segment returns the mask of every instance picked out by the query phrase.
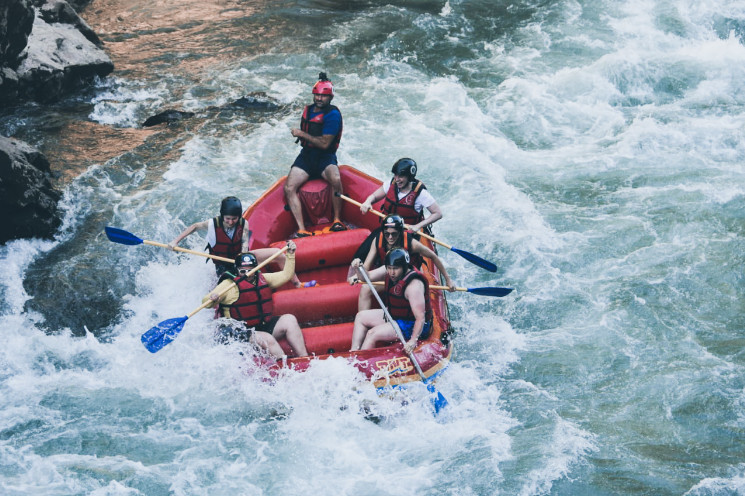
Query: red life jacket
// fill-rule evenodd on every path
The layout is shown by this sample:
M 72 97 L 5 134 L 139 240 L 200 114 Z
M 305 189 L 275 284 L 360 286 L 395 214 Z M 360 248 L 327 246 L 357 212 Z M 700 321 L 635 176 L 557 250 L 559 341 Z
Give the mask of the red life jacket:
M 336 152 L 339 146 L 343 129 L 343 119 L 341 119 L 341 113 L 337 107 L 333 105 L 328 105 L 324 111 L 309 119 L 310 109 L 313 105 L 307 105 L 304 109 L 301 119 L 300 127 L 302 131 L 306 132 L 312 136 L 322 136 L 324 119 L 326 114 L 333 110 L 339 111 L 340 117 L 340 130 L 326 150 L 331 153 Z M 309 148 L 317 148 L 307 140 L 300 139 L 301 146 Z
M 233 259 L 242 251 L 242 238 L 245 222 L 245 218 L 240 218 L 238 222 L 232 240 L 226 233 L 223 227 L 222 217 L 218 216 L 213 219 L 214 228 L 216 237 L 216 242 L 214 246 L 208 246 L 207 248 L 212 255 Z
M 429 285 L 427 280 L 421 272 L 415 268 L 411 268 L 411 270 L 403 276 L 401 280 L 391 286 L 390 276 L 386 275 L 385 288 L 386 304 L 391 315 L 396 320 L 406 320 L 411 321 L 415 320 L 411 307 L 408 301 L 405 297 L 405 291 L 409 283 L 417 278 L 422 281 L 424 285 L 425 315 L 425 322 L 431 321 L 432 317 L 432 310 L 429 295 Z
M 400 215 L 408 225 L 416 225 L 424 219 L 423 210 L 418 212 L 415 209 L 415 202 L 422 190 L 427 188 L 421 181 L 414 179 L 411 191 L 399 200 L 398 197 L 398 189 L 394 180 L 392 181 L 384 199 L 384 203 L 381 208 L 382 212 L 389 215 L 394 214 Z
M 423 258 L 420 254 L 412 252 L 412 248 L 413 240 L 415 239 L 413 233 L 404 230 L 404 240 L 402 246 L 394 246 L 394 248 L 401 247 L 409 253 L 411 263 L 415 268 L 420 268 L 423 262 Z M 384 249 L 385 244 L 384 237 L 384 231 L 381 231 L 377 236 L 377 240 L 376 247 L 377 245 L 378 262 L 377 266 L 383 266 L 385 262 L 385 257 L 388 250 Z
M 232 279 L 238 287 L 239 291 L 239 296 L 236 301 L 228 305 L 220 305 L 221 310 L 227 308 L 231 318 L 245 322 L 248 327 L 254 327 L 268 321 L 272 316 L 273 307 L 272 296 L 273 291 L 269 286 L 261 273 L 259 273 L 257 284 L 250 283 L 243 275 Z M 223 280 L 233 277 L 226 274 Z

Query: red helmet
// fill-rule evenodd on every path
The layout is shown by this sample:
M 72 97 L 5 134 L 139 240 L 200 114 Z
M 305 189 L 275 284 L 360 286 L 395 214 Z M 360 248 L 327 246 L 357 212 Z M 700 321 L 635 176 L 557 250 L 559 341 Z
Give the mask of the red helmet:
M 326 80 L 322 80 L 315 83 L 312 90 L 312 94 L 329 95 L 333 97 L 334 95 L 333 85 L 332 85 L 331 81 Z

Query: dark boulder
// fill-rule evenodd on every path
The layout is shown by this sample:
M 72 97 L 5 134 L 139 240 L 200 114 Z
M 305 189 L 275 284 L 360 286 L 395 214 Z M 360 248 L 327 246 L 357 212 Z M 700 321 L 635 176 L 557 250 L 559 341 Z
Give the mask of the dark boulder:
M 170 124 L 184 119 L 193 117 L 195 114 L 192 112 L 173 110 L 167 110 L 153 116 L 147 118 L 142 125 L 144 127 L 149 127 L 164 123 Z
M 273 111 L 280 110 L 281 106 L 269 99 L 269 97 L 264 96 L 263 98 L 249 95 L 240 98 L 227 105 L 226 108 L 233 109 L 241 109 L 261 111 Z
M 225 111 L 269 112 L 282 110 L 283 106 L 279 104 L 262 92 L 256 92 L 233 101 L 222 106 L 212 106 L 208 107 L 202 112 L 202 116 L 210 117 Z M 141 126 L 145 127 L 149 127 L 164 123 L 171 124 L 186 119 L 194 117 L 196 113 L 169 109 L 155 115 L 148 117 Z
M 27 44 L 34 20 L 35 12 L 32 6 L 25 0 L 3 0 L 0 4 L 0 66 L 15 69 L 21 61 L 20 57 Z
M 104 77 L 113 71 L 113 64 L 101 47 L 101 41 L 69 3 L 63 0 L 0 0 L 0 103 L 5 105 L 28 99 L 43 102 L 51 102 L 89 83 L 96 77 Z
M 52 186 L 50 165 L 44 155 L 29 145 L 19 140 L 0 136 L 0 211 L 4 212 L 0 220 L 0 245 L 17 238 L 52 238 L 61 224 L 61 213 L 57 204 L 62 194 Z

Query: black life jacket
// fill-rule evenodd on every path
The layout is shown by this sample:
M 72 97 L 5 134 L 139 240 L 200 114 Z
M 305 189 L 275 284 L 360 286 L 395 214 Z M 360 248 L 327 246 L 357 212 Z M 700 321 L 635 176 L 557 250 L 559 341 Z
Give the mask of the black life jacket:
M 214 228 L 216 236 L 216 242 L 214 246 L 206 246 L 212 255 L 233 259 L 242 251 L 242 243 L 243 231 L 245 224 L 245 219 L 241 217 L 236 226 L 232 239 L 228 236 L 223 227 L 222 217 L 218 216 L 213 219 Z
M 343 128 L 343 120 L 341 117 L 341 113 L 337 107 L 333 105 L 328 105 L 325 110 L 315 116 L 311 119 L 307 118 L 310 114 L 310 108 L 314 105 L 307 105 L 304 109 L 301 119 L 300 127 L 302 131 L 306 132 L 312 136 L 317 136 L 319 137 L 323 135 L 323 126 L 325 115 L 334 110 L 339 111 L 340 117 L 340 129 L 338 134 L 336 135 L 326 151 L 333 153 L 338 149 L 342 134 Z M 317 148 L 306 140 L 300 139 L 301 146 L 309 148 Z
M 406 224 L 411 226 L 420 223 L 424 218 L 423 210 L 418 212 L 415 209 L 415 202 L 422 190 L 427 188 L 421 181 L 414 179 L 412 186 L 411 191 L 399 200 L 398 197 L 398 188 L 394 180 L 392 181 L 384 199 L 384 203 L 381 208 L 382 212 L 389 215 L 396 214 L 401 216 Z
M 221 314 L 224 314 L 223 309 L 227 308 L 231 318 L 245 322 L 248 327 L 254 327 L 268 321 L 272 316 L 273 307 L 272 296 L 273 291 L 269 286 L 261 273 L 259 273 L 257 284 L 250 283 L 245 276 L 234 277 L 228 274 L 224 275 L 220 280 L 231 279 L 238 285 L 239 295 L 238 300 L 228 305 L 220 304 Z
M 429 283 L 423 274 L 418 270 L 412 267 L 410 271 L 406 274 L 396 284 L 391 285 L 390 277 L 386 274 L 385 285 L 385 290 L 386 304 L 391 315 L 396 320 L 406 320 L 411 321 L 415 320 L 411 307 L 408 301 L 405 297 L 405 291 L 409 283 L 417 278 L 422 281 L 424 285 L 425 315 L 425 322 L 431 321 L 433 315 L 429 295 Z

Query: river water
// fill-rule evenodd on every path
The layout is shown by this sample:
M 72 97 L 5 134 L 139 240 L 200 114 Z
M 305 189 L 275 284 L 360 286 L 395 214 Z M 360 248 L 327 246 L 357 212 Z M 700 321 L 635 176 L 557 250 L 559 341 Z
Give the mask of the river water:
M 95 87 L 49 107 L 27 106 L 4 111 L 0 131 L 32 143 L 49 155 L 64 190 L 65 223 L 54 241 L 19 240 L 0 247 L 0 493 L 11 495 L 273 495 L 277 494 L 420 495 L 745 495 L 745 280 L 745 1 L 392 1 L 94 0 L 83 15 L 104 40 L 117 71 Z M 211 316 L 203 311 L 189 320 L 177 341 L 155 355 L 144 350 L 138 337 L 155 323 L 193 311 L 213 282 L 213 269 L 201 259 L 147 246 L 129 247 L 108 242 L 102 230 L 107 224 L 165 243 L 189 224 L 214 216 L 223 195 L 236 194 L 248 205 L 288 169 L 298 150 L 290 134 L 319 71 L 326 71 L 335 84 L 345 126 L 339 160 L 383 179 L 396 159 L 409 155 L 446 215 L 435 227 L 440 239 L 499 263 L 499 273 L 489 274 L 448 251 L 441 256 L 460 286 L 512 286 L 517 290 L 505 299 L 458 293 L 449 296 L 457 356 L 436 385 L 451 404 L 435 418 L 422 391 L 413 388 L 396 401 L 380 398 L 341 360 L 318 363 L 306 374 L 287 373 L 273 385 L 248 372 L 239 346 L 216 346 L 210 338 Z M 143 130 L 144 119 L 167 108 L 195 112 L 193 119 Z M 223 105 L 248 94 L 275 103 L 271 108 L 228 109 Z M 204 242 L 193 235 L 184 246 L 200 250 Z

